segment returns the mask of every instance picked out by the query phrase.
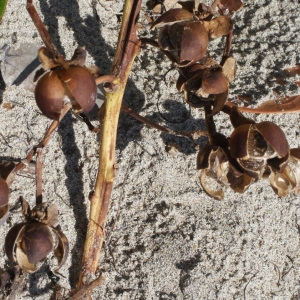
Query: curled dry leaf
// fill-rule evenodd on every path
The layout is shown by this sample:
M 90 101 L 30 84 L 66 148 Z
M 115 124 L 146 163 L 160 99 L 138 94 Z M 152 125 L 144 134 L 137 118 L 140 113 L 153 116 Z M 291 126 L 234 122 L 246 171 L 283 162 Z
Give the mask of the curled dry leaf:
M 271 100 L 267 101 L 260 105 L 256 108 L 244 107 L 239 107 L 240 112 L 246 112 L 264 114 L 268 114 L 270 113 L 275 114 L 288 113 L 299 112 L 300 110 L 300 95 L 295 95 L 297 96 L 291 96 L 280 99 L 275 101 L 276 100 Z M 226 104 L 232 107 L 237 105 L 231 102 L 227 102 Z
M 289 76 L 291 76 L 300 75 L 300 65 L 296 65 L 295 67 L 288 68 L 287 67 L 284 71 L 285 74 Z

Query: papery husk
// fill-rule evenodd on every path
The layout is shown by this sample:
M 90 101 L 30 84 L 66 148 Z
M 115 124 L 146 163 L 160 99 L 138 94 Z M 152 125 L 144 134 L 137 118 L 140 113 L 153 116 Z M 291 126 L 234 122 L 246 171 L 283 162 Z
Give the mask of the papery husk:
M 203 188 L 207 194 L 214 198 L 218 200 L 222 200 L 224 196 L 223 187 L 225 185 L 230 185 L 227 178 L 227 174 L 229 169 L 229 163 L 226 155 L 222 148 L 218 147 L 217 149 L 211 151 L 208 160 L 208 167 L 202 170 L 200 174 L 200 182 Z
M 236 73 L 236 59 L 231 56 L 227 58 L 224 63 L 223 66 L 222 70 L 229 83 L 230 83 L 235 79 Z
M 41 61 L 43 69 L 45 70 L 49 70 L 54 68 L 60 65 L 58 64 L 60 63 L 55 62 L 53 59 L 52 53 L 46 48 L 45 47 L 41 47 L 38 51 L 38 56 L 40 61 Z
M 291 193 L 296 186 L 297 184 L 296 177 L 295 179 L 294 173 L 290 166 L 287 166 L 284 170 L 283 172 L 271 172 L 271 174 L 269 178 L 271 186 L 276 194 L 281 197 L 284 197 Z
M 66 261 L 69 253 L 69 243 L 67 238 L 63 232 L 62 232 L 59 227 L 58 229 L 52 229 L 58 240 L 58 242 L 54 250 L 54 254 L 57 259 L 58 263 L 57 267 L 54 270 L 54 272 L 58 272 L 58 271 L 61 267 Z

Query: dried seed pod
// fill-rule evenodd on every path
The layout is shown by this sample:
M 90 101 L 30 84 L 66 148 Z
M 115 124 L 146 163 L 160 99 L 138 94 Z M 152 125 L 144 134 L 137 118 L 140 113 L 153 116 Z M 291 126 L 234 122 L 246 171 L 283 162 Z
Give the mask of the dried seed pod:
M 280 158 L 284 157 L 288 154 L 289 150 L 289 146 L 286 138 L 284 133 L 279 126 L 278 126 L 274 123 L 266 121 L 254 125 L 256 126 L 255 127 L 263 137 L 266 142 L 273 148 L 276 153 L 276 155 Z
M 219 147 L 211 150 L 208 157 L 206 152 L 203 158 L 207 159 L 207 168 L 201 170 L 200 177 L 200 182 L 205 192 L 210 196 L 217 200 L 222 200 L 224 196 L 223 187 L 225 185 L 230 185 L 227 179 L 227 175 L 229 168 L 229 164 L 228 159 L 223 149 Z M 202 161 L 200 165 L 206 165 Z M 206 150 L 209 151 L 208 147 Z
M 227 35 L 231 32 L 233 27 L 233 23 L 230 17 L 226 16 L 219 16 L 209 21 L 205 21 L 203 22 L 205 27 L 208 32 L 210 38 L 218 38 L 222 36 Z
M 73 105 L 73 109 L 77 112 L 83 111 L 87 113 L 94 107 L 97 95 L 97 87 L 93 76 L 85 67 L 77 66 L 70 66 L 67 70 L 61 67 L 57 67 L 42 76 L 36 85 L 35 94 L 36 101 L 39 108 L 48 118 L 58 120 L 64 104 L 64 95 L 68 96 L 71 100 Z
M 175 8 L 168 11 L 163 14 L 152 24 L 151 29 L 155 28 L 156 27 L 161 27 L 167 25 L 171 25 L 178 22 L 193 20 L 193 13 L 189 12 L 188 10 L 179 8 Z
M 37 105 L 44 115 L 53 120 L 58 120 L 60 116 L 61 111 L 63 107 L 63 100 L 66 93 L 65 88 L 63 84 L 58 75 L 58 71 L 62 67 L 58 67 L 45 74 L 41 77 L 37 83 L 35 90 L 35 97 Z
M 289 146 L 284 133 L 277 125 L 271 122 L 266 121 L 261 123 L 253 124 L 247 124 L 239 126 L 235 129 L 231 135 L 230 140 L 230 149 L 231 155 L 235 158 L 239 158 L 246 159 L 250 158 L 259 159 L 269 159 L 275 157 L 280 157 L 278 158 L 286 157 L 289 151 Z
M 170 52 L 174 57 L 177 64 L 181 66 L 186 66 L 196 62 L 203 58 L 206 52 L 208 43 L 208 35 L 206 30 L 201 21 L 197 21 L 193 22 L 184 22 L 176 23 L 172 25 L 163 27 L 159 35 L 158 42 L 161 48 Z
M 67 238 L 62 232 L 58 224 L 57 215 L 58 213 L 56 205 L 51 205 L 49 206 L 44 203 L 38 205 L 31 210 L 27 201 L 21 197 L 22 209 L 27 222 L 13 226 L 8 233 L 5 240 L 5 251 L 9 259 L 15 262 L 25 271 L 29 273 L 32 273 L 38 270 L 49 253 L 53 251 L 58 261 L 58 264 L 55 270 L 56 272 L 66 260 L 69 250 L 69 246 Z

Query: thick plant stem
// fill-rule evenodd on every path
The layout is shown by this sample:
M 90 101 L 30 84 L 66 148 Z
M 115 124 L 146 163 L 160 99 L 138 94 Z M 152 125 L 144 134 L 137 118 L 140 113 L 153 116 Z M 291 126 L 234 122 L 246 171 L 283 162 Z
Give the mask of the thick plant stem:
M 101 137 L 100 152 L 98 174 L 96 182 L 95 190 L 90 198 L 91 204 L 88 228 L 85 242 L 80 275 L 77 285 L 77 289 L 90 282 L 97 269 L 99 260 L 100 252 L 105 236 L 105 231 L 104 229 L 107 217 L 109 202 L 115 177 L 115 171 L 116 167 L 115 158 L 115 152 L 117 131 L 119 116 L 121 108 L 123 96 L 129 74 L 134 60 L 140 49 L 140 42 L 136 35 L 136 24 L 138 16 L 140 10 L 141 0 L 126 0 L 124 7 L 122 25 L 117 48 L 112 68 L 111 74 L 115 79 L 110 83 L 109 90 L 106 94 L 106 99 L 100 114 L 101 130 Z

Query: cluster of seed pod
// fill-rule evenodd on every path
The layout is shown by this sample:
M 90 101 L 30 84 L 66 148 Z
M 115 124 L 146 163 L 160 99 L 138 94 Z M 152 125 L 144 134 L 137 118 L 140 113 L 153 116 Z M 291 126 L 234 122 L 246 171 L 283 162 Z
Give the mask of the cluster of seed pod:
M 300 195 L 300 148 L 290 149 L 284 133 L 275 123 L 266 121 L 258 123 L 245 118 L 235 110 L 231 119 L 236 118 L 232 122 L 235 128 L 229 139 L 219 133 L 215 133 L 205 147 L 199 151 L 197 162 L 199 170 L 201 168 L 200 179 L 201 185 L 208 194 L 218 200 L 223 199 L 224 194 L 223 187 L 228 186 L 237 192 L 242 193 L 253 183 L 262 178 L 269 178 L 271 186 L 277 195 L 281 196 L 285 196 L 292 192 Z
M 214 108 L 212 114 L 215 114 L 221 110 L 228 97 L 229 91 L 229 83 L 232 82 L 235 76 L 236 63 L 234 58 L 229 56 L 233 23 L 230 16 L 231 12 L 239 9 L 242 5 L 240 0 L 232 1 L 224 0 L 216 2 L 210 7 L 196 1 L 191 1 L 177 2 L 182 8 L 174 8 L 161 15 L 153 24 L 151 28 L 160 28 L 158 39 L 158 46 L 171 60 L 178 68 L 180 75 L 177 81 L 177 88 L 180 92 L 184 92 L 186 101 L 193 107 L 201 107 L 209 105 L 213 105 Z M 225 47 L 223 59 L 220 64 L 212 60 L 207 54 L 207 48 L 210 39 L 218 38 L 223 36 L 227 36 L 227 43 Z M 218 10 L 214 10 L 214 6 L 220 7 Z

